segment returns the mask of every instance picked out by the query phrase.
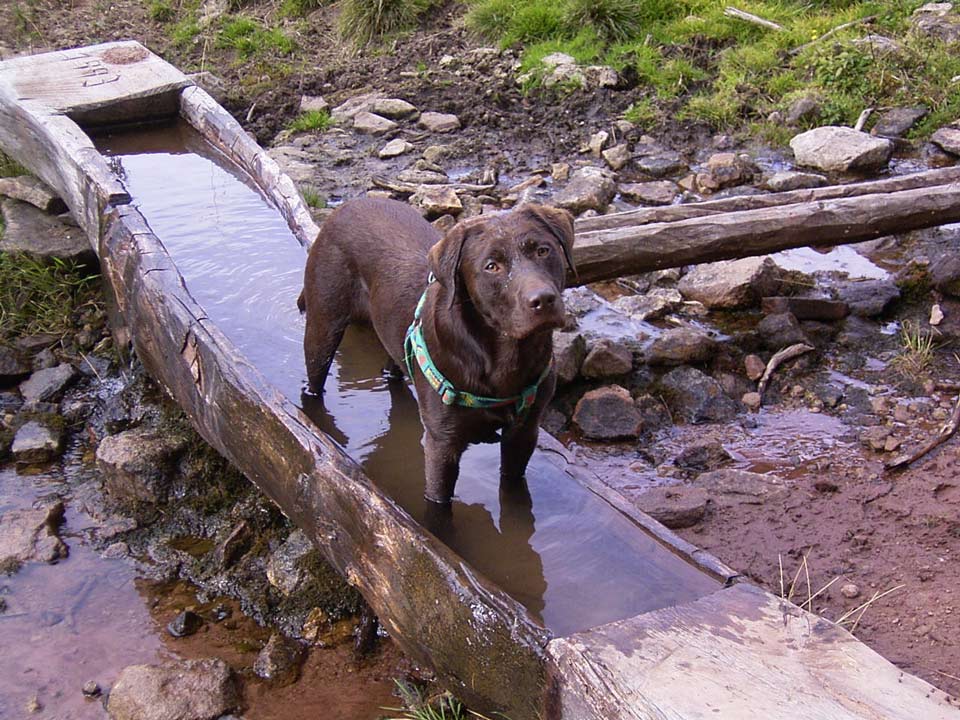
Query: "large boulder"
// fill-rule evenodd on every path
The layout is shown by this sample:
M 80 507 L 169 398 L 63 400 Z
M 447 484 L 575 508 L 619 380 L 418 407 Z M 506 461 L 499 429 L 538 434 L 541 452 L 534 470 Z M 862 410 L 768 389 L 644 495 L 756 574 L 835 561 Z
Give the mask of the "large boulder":
M 694 368 L 684 366 L 673 369 L 661 378 L 660 384 L 663 395 L 675 418 L 680 418 L 690 423 L 713 422 L 723 422 L 733 418 L 743 406 L 725 394 L 719 383 L 711 377 Z
M 19 387 L 21 395 L 26 403 L 46 402 L 55 402 L 60 400 L 68 387 L 78 376 L 76 369 L 68 363 L 63 363 L 56 366 L 39 370 L 32 374 L 30 378 L 22 382 Z
M 66 224 L 54 216 L 49 215 L 27 203 L 11 199 L 4 199 L 0 205 L 2 211 L 5 229 L 0 239 L 0 251 L 12 253 L 22 253 L 34 259 L 49 261 L 56 259 L 76 262 L 91 268 L 98 267 L 96 256 L 88 240 L 82 230 L 75 226 Z
M 710 263 L 697 266 L 681 279 L 677 287 L 685 298 L 700 302 L 710 309 L 729 309 L 753 306 L 764 296 L 775 294 L 779 286 L 779 268 L 770 257 L 753 257 L 736 260 Z
M 668 487 L 655 487 L 631 497 L 635 504 L 644 512 L 667 527 L 673 529 L 687 528 L 697 524 L 704 517 L 709 499 L 709 494 L 702 488 L 682 486 L 672 486 Z
M 638 438 L 641 430 L 642 419 L 629 392 L 623 387 L 612 385 L 587 392 L 578 402 L 573 417 L 573 422 L 584 436 L 591 439 L 608 441 L 613 440 Z
M 851 313 L 861 317 L 875 317 L 883 314 L 893 301 L 900 297 L 900 290 L 893 282 L 886 280 L 862 280 L 849 282 L 838 287 L 839 299 L 847 304 Z
M 134 428 L 103 439 L 97 449 L 96 455 L 97 463 L 104 477 L 105 488 L 112 498 L 124 505 L 136 506 L 141 503 L 154 504 L 161 502 L 166 498 L 170 477 L 176 461 L 187 447 L 185 439 L 176 435 L 165 435 L 150 428 Z
M 589 209 L 604 212 L 616 194 L 617 186 L 609 172 L 598 167 L 588 166 L 579 169 L 573 173 L 567 185 L 554 196 L 553 203 L 574 213 L 579 213 Z
M 797 135 L 789 143 L 799 165 L 811 167 L 830 172 L 871 171 L 878 170 L 886 166 L 892 154 L 894 144 L 889 140 L 873 136 L 848 127 L 824 126 Z
M 111 690 L 107 706 L 111 720 L 214 720 L 240 705 L 240 695 L 238 683 L 231 669 L 220 659 L 201 659 L 203 660 L 169 661 L 159 665 L 132 665 L 124 669 Z

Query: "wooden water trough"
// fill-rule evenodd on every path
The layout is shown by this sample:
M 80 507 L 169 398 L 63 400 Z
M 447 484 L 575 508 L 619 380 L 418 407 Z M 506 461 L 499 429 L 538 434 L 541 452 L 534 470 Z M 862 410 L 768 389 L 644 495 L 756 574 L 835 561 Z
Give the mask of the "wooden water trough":
M 209 318 L 112 168 L 85 132 L 93 127 L 180 117 L 251 176 L 305 246 L 318 232 L 293 183 L 222 108 L 185 76 L 135 42 L 118 42 L 0 62 L 0 147 L 59 192 L 98 251 L 119 337 L 128 337 L 146 369 L 171 393 L 203 436 L 266 493 L 363 594 L 389 632 L 411 657 L 434 668 L 442 681 L 477 710 L 518 720 L 538 718 L 685 720 L 695 718 L 839 719 L 864 718 L 954 718 L 959 712 L 944 693 L 898 669 L 837 626 L 738 579 L 736 573 L 656 523 L 574 461 L 545 433 L 542 444 L 556 472 L 571 477 L 629 519 L 632 527 L 718 582 L 715 589 L 694 600 L 556 638 L 525 608 L 427 532 L 365 475 L 357 463 L 265 378 Z M 813 242 L 851 241 L 960 219 L 960 191 L 954 174 L 944 174 L 942 184 L 909 197 L 865 191 L 875 205 L 868 215 L 856 213 L 858 197 L 827 199 L 801 197 L 771 213 L 767 208 L 737 209 L 715 204 L 630 214 L 580 222 L 577 256 L 585 282 L 653 268 L 773 250 L 752 238 L 778 236 L 776 249 L 811 243 L 797 228 L 821 227 Z M 908 209 L 896 221 L 886 207 Z M 899 197 L 892 205 L 878 198 Z

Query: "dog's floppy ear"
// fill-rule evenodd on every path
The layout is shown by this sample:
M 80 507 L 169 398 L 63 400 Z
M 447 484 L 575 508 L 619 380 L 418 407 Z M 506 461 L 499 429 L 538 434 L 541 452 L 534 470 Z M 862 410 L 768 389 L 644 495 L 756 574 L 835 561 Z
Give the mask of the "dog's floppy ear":
M 552 206 L 538 205 L 527 205 L 523 208 L 529 215 L 548 230 L 559 242 L 568 266 L 573 276 L 577 278 L 577 271 L 572 256 L 572 249 L 574 242 L 574 235 L 573 216 L 566 210 Z
M 433 275 L 442 286 L 447 289 L 450 295 L 450 305 L 454 303 L 457 297 L 460 266 L 464 246 L 468 233 L 469 227 L 468 223 L 458 223 L 445 234 L 428 252 L 428 264 Z

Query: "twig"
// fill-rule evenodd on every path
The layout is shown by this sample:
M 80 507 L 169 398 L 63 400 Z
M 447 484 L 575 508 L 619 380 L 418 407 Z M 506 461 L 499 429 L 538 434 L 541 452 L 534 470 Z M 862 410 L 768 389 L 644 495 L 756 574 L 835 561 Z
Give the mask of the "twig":
M 847 612 L 836 621 L 836 625 L 841 625 L 848 621 L 851 616 L 859 611 L 859 614 L 849 632 L 854 631 L 868 608 L 875 602 L 889 594 L 895 591 L 903 588 L 906 584 L 902 584 L 891 588 L 881 593 L 878 591 L 868 600 L 855 608 Z
M 794 56 L 799 54 L 809 47 L 830 37 L 843 30 L 856 25 L 869 23 L 877 19 L 877 15 L 872 15 L 867 17 L 844 23 L 833 28 L 822 35 L 805 44 L 790 51 L 789 55 Z
M 257 106 L 257 101 L 254 101 L 246 114 L 246 122 L 249 123 L 251 122 L 253 118 L 254 112 Z
M 774 354 L 768 363 L 762 376 L 759 382 L 757 392 L 762 398 L 774 372 L 781 364 L 813 350 L 813 347 L 804 343 L 799 343 L 783 349 Z
M 784 591 L 784 581 L 783 572 L 782 555 L 778 553 L 779 576 L 780 582 L 780 596 L 785 598 Z
M 738 9 L 734 7 L 729 6 L 724 9 L 724 15 L 730 17 L 742 20 L 774 30 L 779 31 L 783 30 L 782 26 L 774 22 L 765 19 L 753 14 Z
M 840 579 L 838 575 L 832 579 L 815 593 L 810 596 L 807 601 L 807 609 L 813 612 L 812 605 L 812 600 L 814 599 L 824 592 L 836 582 Z
M 94 365 L 90 362 L 89 358 L 80 351 L 79 353 L 81 357 L 90 368 L 91 370 L 97 378 L 98 381 L 103 382 L 103 379 L 99 373 Z
M 885 469 L 888 471 L 908 466 L 927 454 L 948 440 L 957 430 L 960 425 L 960 395 L 958 397 L 948 421 L 940 429 L 938 434 L 912 453 L 904 453 L 885 464 Z
M 960 681 L 960 677 L 941 671 L 937 670 L 935 670 L 936 673 L 956 681 Z
M 858 131 L 862 131 L 866 123 L 873 111 L 873 108 L 867 108 L 862 111 L 857 120 L 853 128 Z

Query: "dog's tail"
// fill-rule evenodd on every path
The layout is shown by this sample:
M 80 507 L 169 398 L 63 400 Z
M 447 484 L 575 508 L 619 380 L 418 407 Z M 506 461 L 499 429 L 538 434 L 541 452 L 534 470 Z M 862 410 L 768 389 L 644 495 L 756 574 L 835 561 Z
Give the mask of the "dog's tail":
M 300 312 L 304 313 L 306 308 L 305 297 L 304 291 L 302 290 L 297 300 L 297 306 Z

